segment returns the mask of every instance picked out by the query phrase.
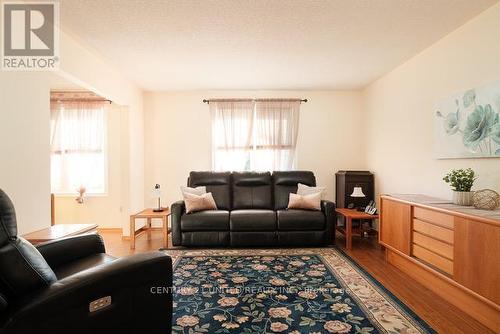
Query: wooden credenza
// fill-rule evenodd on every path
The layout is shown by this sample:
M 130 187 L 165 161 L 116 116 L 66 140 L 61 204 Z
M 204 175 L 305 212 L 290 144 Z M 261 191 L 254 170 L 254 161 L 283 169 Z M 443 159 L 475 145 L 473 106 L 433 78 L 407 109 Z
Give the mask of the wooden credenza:
M 380 212 L 379 243 L 386 247 L 386 260 L 406 273 L 425 286 L 496 332 L 500 332 L 500 210 L 490 211 L 479 210 L 469 207 L 455 206 L 447 201 L 420 195 L 382 195 L 380 199 Z

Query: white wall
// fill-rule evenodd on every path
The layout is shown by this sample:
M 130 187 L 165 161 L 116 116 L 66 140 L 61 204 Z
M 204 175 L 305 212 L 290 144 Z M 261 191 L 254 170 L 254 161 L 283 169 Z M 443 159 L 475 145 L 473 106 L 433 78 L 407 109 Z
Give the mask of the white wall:
M 211 124 L 208 105 L 201 102 L 205 98 L 272 97 L 287 97 L 306 98 L 310 101 L 301 105 L 298 145 L 298 169 L 311 170 L 316 174 L 318 185 L 327 186 L 327 198 L 334 199 L 334 174 L 339 169 L 362 169 L 365 165 L 363 131 L 359 131 L 363 121 L 360 92 L 320 91 L 192 91 L 190 92 L 149 92 L 144 94 L 145 126 L 145 199 L 148 206 L 156 205 L 150 197 L 151 190 L 156 182 L 161 184 L 164 193 L 163 202 L 166 206 L 181 198 L 179 187 L 186 184 L 186 179 L 191 170 L 211 170 Z
M 99 228 L 121 228 L 129 221 L 125 211 L 128 206 L 128 127 L 128 112 L 121 107 L 111 104 L 106 107 L 107 131 L 107 191 L 105 195 L 89 196 L 85 197 L 84 203 L 80 204 L 75 201 L 76 195 L 71 196 L 63 195 L 55 197 L 55 220 L 57 224 L 86 223 L 94 223 L 99 225 Z
M 49 86 L 46 73 L 10 72 L 0 72 L 0 154 L 1 158 L 0 167 L 0 188 L 4 190 L 12 200 L 15 206 L 18 220 L 18 232 L 22 234 L 41 229 L 50 225 L 50 155 L 49 138 L 50 134 L 49 123 Z
M 128 210 L 134 213 L 141 210 L 144 206 L 144 124 L 142 90 L 106 61 L 97 53 L 76 37 L 67 31 L 61 33 L 61 73 L 65 78 L 105 97 L 120 105 L 128 107 L 129 119 L 129 168 L 130 206 Z M 124 226 L 124 232 L 128 236 L 128 226 Z
M 96 53 L 92 51 L 82 42 L 62 30 L 60 39 L 61 57 L 60 71 L 54 72 L 0 72 L 0 134 L 2 142 L 0 146 L 0 154 L 3 158 L 0 168 L 0 187 L 8 192 L 14 200 L 19 218 L 19 232 L 24 234 L 50 226 L 50 195 L 49 100 L 51 77 L 57 75 L 85 89 L 91 90 L 120 104 L 128 107 L 129 129 L 128 177 L 127 184 L 129 198 L 125 202 L 128 207 L 124 209 L 127 213 L 139 211 L 144 205 L 144 143 L 142 97 L 142 91 L 119 72 L 107 63 Z M 125 221 L 123 225 L 124 234 L 128 234 L 128 225 Z
M 500 4 L 497 4 L 421 53 L 366 88 L 363 93 L 364 111 L 366 118 L 366 129 L 367 167 L 376 174 L 376 188 L 379 193 L 422 193 L 451 199 L 450 188 L 441 180 L 445 173 L 451 169 L 471 167 L 479 174 L 475 189 L 490 188 L 500 191 L 500 158 L 482 159 L 466 159 L 436 160 L 433 156 L 433 105 L 439 99 L 464 90 L 500 80 Z

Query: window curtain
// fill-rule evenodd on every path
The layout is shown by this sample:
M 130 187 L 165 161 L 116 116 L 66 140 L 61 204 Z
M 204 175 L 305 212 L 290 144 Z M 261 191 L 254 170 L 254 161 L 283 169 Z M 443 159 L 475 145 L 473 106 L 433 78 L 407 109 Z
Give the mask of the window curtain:
M 51 180 L 52 192 L 61 194 L 68 193 L 74 194 L 81 186 L 85 187 L 88 193 L 103 193 L 107 190 L 105 186 L 106 176 L 106 163 L 105 154 L 106 132 L 104 102 L 87 102 L 51 102 Z
M 254 102 L 250 100 L 244 100 L 240 101 L 210 101 L 210 110 L 212 122 L 212 143 L 213 147 L 212 168 L 216 171 L 239 171 L 250 170 L 250 156 L 252 148 L 252 143 L 254 116 Z
M 256 102 L 256 128 L 254 156 L 252 160 L 254 165 L 253 170 L 291 170 L 295 169 L 296 163 L 296 147 L 298 134 L 299 122 L 300 100 L 260 100 Z

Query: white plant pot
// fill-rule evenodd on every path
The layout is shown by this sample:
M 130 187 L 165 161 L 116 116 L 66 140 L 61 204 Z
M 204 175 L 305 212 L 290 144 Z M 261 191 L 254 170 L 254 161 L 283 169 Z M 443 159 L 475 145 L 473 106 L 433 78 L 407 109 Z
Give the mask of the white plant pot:
M 468 192 L 458 191 L 453 191 L 453 194 L 452 203 L 457 205 L 464 206 L 471 206 L 473 203 L 472 198 L 473 193 L 472 191 Z

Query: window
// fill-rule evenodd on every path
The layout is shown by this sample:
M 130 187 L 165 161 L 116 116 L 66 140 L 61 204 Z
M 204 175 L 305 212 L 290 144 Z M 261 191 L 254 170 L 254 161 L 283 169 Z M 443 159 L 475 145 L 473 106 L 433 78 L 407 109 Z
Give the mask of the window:
M 97 102 L 53 102 L 51 106 L 51 189 L 54 194 L 75 194 L 81 186 L 86 187 L 86 194 L 106 194 L 106 170 L 107 160 L 105 152 L 106 134 L 106 127 L 105 112 L 103 103 Z
M 219 171 L 225 170 L 234 171 L 244 171 L 253 170 L 258 171 L 291 170 L 296 167 L 296 144 L 298 131 L 300 100 L 282 100 L 270 99 L 268 100 L 218 100 L 210 102 L 210 107 L 212 119 L 213 149 L 213 169 Z

